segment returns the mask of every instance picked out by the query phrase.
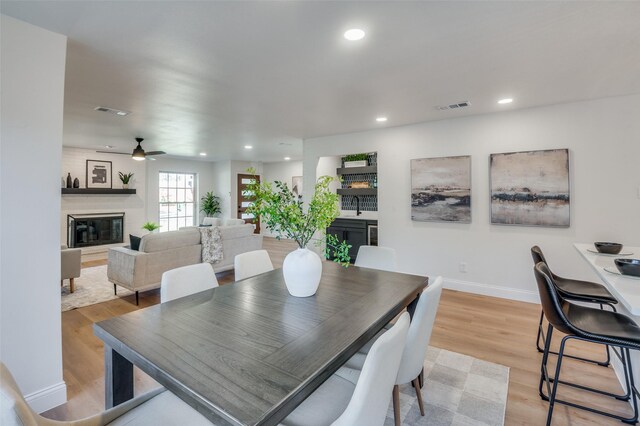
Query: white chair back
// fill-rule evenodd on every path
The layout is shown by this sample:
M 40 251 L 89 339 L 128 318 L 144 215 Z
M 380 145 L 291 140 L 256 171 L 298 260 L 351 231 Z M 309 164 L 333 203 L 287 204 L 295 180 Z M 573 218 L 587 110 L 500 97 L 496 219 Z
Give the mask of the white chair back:
M 218 283 L 211 263 L 200 263 L 177 268 L 164 272 L 161 279 L 161 304 L 169 301 L 213 288 L 218 287 Z
M 344 426 L 365 425 L 370 426 L 383 425 L 385 420 L 399 366 L 409 327 L 410 320 L 409 315 L 406 311 L 391 329 L 380 337 L 372 346 L 366 359 L 349 404 L 343 413 L 332 425 L 337 426 Z
M 266 250 L 256 250 L 236 255 L 234 260 L 235 280 L 237 281 L 271 271 L 274 269 L 268 253 Z
M 396 254 L 395 249 L 386 247 L 372 246 L 364 245 L 359 247 L 358 253 L 356 257 L 355 266 L 390 271 L 396 271 L 397 269 Z
M 396 382 L 396 384 L 403 384 L 408 383 L 415 379 L 421 372 L 434 323 L 442 291 L 443 280 L 442 277 L 437 277 L 422 293 L 418 301 L 416 309 L 412 318 Z

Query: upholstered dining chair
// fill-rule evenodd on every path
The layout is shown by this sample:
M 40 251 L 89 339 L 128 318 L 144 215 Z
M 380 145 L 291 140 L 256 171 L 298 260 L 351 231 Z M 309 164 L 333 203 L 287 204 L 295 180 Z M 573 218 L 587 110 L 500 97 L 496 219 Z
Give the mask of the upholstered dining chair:
M 364 246 L 360 246 L 356 257 L 355 266 L 390 271 L 396 271 L 397 267 L 396 257 L 396 253 L 395 249 L 386 247 L 362 245 Z
M 267 272 L 272 271 L 274 268 L 267 250 L 256 250 L 236 255 L 234 259 L 235 280 L 237 281 Z
M 65 279 L 69 279 L 69 289 L 72 294 L 75 290 L 75 284 L 74 279 L 80 277 L 81 273 L 81 248 L 69 248 L 65 245 L 61 245 L 61 287 Z
M 218 282 L 211 263 L 200 263 L 177 268 L 164 272 L 161 279 L 161 304 L 169 301 L 213 288 L 218 287 Z
M 418 301 L 410 326 L 393 392 L 393 399 L 395 424 L 400 426 L 399 393 L 399 385 L 411 382 L 414 386 L 421 414 L 425 416 L 424 405 L 420 389 L 419 376 L 423 368 L 425 356 L 432 332 L 442 291 L 443 281 L 442 277 L 437 277 L 423 292 Z M 388 332 L 386 327 L 369 342 L 355 355 L 349 360 L 341 370 L 353 369 L 361 370 L 372 345 L 375 341 Z M 339 370 L 338 374 L 347 374 Z
M 410 322 L 409 314 L 405 312 L 391 329 L 373 343 L 359 374 L 350 374 L 349 370 L 344 375 L 335 374 L 330 377 L 304 401 L 287 417 L 281 422 L 284 426 L 381 426 L 384 424 L 393 386 L 397 373 Z
M 536 245 L 531 248 L 531 254 L 534 262 L 534 266 L 541 262 L 548 266 L 554 284 L 558 290 L 566 300 L 598 305 L 603 310 L 605 305 L 610 307 L 612 311 L 616 311 L 615 305 L 618 303 L 617 299 L 610 293 L 604 285 L 597 283 L 567 278 L 562 277 L 557 275 L 552 272 L 546 259 L 540 247 Z M 610 355 L 609 346 L 605 346 L 606 350 L 606 358 L 604 361 L 600 360 L 595 360 L 577 356 L 565 354 L 566 357 L 572 358 L 597 364 L 606 367 L 610 364 Z M 545 337 L 543 327 L 544 312 L 541 310 L 537 334 L 536 343 L 537 350 L 542 353 L 543 349 L 540 343 L 545 341 Z M 550 351 L 551 354 L 558 355 L 556 351 Z
M 157 389 L 128 401 L 96 415 L 76 421 L 59 421 L 51 420 L 39 415 L 30 408 L 13 377 L 5 365 L 0 362 L 0 425 L 5 426 L 100 426 L 107 425 L 114 426 L 135 425 L 140 426 L 165 424 L 170 425 L 177 424 L 198 426 L 205 425 L 213 425 L 206 418 L 170 392 L 163 388 Z

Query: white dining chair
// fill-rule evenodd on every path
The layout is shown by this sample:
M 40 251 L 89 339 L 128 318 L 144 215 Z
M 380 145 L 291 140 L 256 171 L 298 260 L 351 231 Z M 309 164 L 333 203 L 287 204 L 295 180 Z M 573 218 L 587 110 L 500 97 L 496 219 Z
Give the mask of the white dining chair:
M 410 326 L 393 392 L 395 424 L 400 425 L 399 394 L 399 385 L 413 383 L 418 401 L 421 415 L 425 415 L 423 402 L 418 378 L 422 370 L 427 349 L 431 336 L 442 291 L 443 277 L 437 277 L 422 293 L 418 301 Z M 359 370 L 363 369 L 364 364 L 371 347 L 382 336 L 387 332 L 386 327 L 363 347 L 359 352 L 346 362 L 343 368 Z
M 391 396 L 409 326 L 409 315 L 405 312 L 391 329 L 373 343 L 360 372 L 352 373 L 356 370 L 343 371 L 341 375 L 335 374 L 330 377 L 281 422 L 283 426 L 380 426 L 384 424 Z
M 256 250 L 236 255 L 234 259 L 235 280 L 237 281 L 267 272 L 272 271 L 274 268 L 267 250 Z
M 396 271 L 397 267 L 396 257 L 396 253 L 395 249 L 386 247 L 362 245 L 364 246 L 360 246 L 356 257 L 355 266 L 390 271 Z
M 177 268 L 164 272 L 161 279 L 161 304 L 169 301 L 213 288 L 218 287 L 218 283 L 211 263 L 200 263 Z
M 135 425 L 139 426 L 166 425 L 191 425 L 195 426 L 212 425 L 205 417 L 172 393 L 163 388 L 157 389 L 125 402 L 115 407 L 90 417 L 73 421 L 55 421 L 41 416 L 31 409 L 10 372 L 4 364 L 0 362 L 0 425 L 5 426 L 114 426 Z

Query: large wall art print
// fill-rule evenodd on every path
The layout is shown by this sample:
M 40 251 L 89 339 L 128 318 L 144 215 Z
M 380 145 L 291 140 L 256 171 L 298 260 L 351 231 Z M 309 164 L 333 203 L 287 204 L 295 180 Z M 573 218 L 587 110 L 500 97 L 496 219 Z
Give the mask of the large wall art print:
M 436 221 L 466 223 L 471 223 L 471 156 L 455 156 L 453 157 L 446 157 L 411 159 L 411 219 L 417 221 Z
M 569 149 L 546 150 L 491 154 L 490 159 L 491 224 L 496 224 L 553 227 L 570 227 L 570 190 Z

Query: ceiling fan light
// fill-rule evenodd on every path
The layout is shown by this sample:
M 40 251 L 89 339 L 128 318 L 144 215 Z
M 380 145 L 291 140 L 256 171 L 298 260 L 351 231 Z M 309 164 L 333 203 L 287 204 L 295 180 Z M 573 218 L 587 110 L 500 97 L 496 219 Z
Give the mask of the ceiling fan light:
M 140 145 L 140 143 L 138 143 L 138 145 L 134 150 L 132 154 L 132 158 L 135 160 L 140 161 L 145 160 L 145 152 Z

